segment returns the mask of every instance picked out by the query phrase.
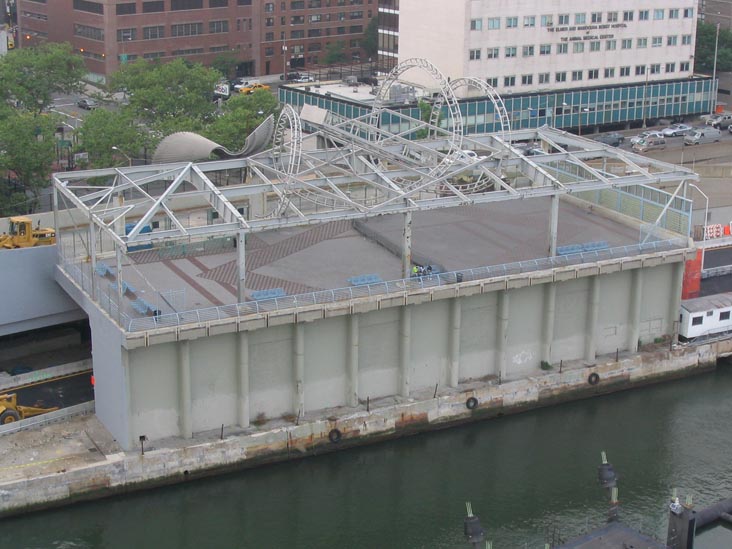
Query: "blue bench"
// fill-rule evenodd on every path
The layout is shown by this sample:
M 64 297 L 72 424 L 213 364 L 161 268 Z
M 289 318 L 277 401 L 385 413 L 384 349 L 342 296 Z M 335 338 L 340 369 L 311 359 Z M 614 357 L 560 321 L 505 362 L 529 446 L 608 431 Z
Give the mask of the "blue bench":
M 598 241 L 596 242 L 590 242 L 582 245 L 583 251 L 596 251 L 610 248 L 609 245 L 606 241 Z
M 361 275 L 352 277 L 346 280 L 353 286 L 358 286 L 363 285 L 374 284 L 383 282 L 382 278 L 376 274 L 369 274 L 365 275 Z
M 565 255 L 569 255 L 582 253 L 583 249 L 581 245 L 568 245 L 564 246 L 557 247 L 557 255 L 561 256 Z
M 129 293 L 130 295 L 136 294 L 136 290 L 134 287 L 123 281 L 122 284 L 122 294 L 125 295 Z M 117 282 L 113 282 L 108 285 L 111 291 L 116 292 L 118 288 Z
M 283 288 L 274 288 L 272 289 L 256 291 L 252 292 L 251 297 L 254 301 L 260 300 L 277 298 L 287 296 Z
M 106 263 L 102 262 L 98 262 L 95 268 L 95 272 L 101 277 L 105 277 L 105 276 L 113 274 L 111 269 L 110 268 Z
M 132 308 L 140 314 L 144 315 L 151 314 L 158 316 L 161 312 L 143 298 L 139 298 L 131 303 Z

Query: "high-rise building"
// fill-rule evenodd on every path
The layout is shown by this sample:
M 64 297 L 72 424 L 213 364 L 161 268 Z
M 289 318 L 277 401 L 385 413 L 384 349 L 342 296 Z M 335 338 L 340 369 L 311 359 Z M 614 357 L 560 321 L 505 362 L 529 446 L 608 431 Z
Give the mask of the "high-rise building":
M 180 57 L 208 64 L 218 55 L 227 54 L 237 58 L 239 75 L 262 75 L 283 73 L 287 70 L 323 64 L 329 49 L 337 49 L 347 61 L 365 59 L 362 45 L 364 32 L 370 18 L 374 15 L 375 0 L 290 0 L 275 2 L 260 0 L 18 0 L 18 14 L 20 29 L 20 45 L 25 46 L 43 41 L 68 42 L 85 57 L 90 73 L 104 79 L 122 64 L 138 58 L 165 59 Z

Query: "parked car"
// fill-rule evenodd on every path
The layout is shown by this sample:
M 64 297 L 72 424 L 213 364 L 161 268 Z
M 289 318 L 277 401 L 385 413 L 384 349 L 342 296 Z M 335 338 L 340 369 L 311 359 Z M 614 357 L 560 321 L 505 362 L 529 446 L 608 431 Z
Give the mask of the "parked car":
M 231 81 L 231 86 L 237 90 L 241 90 L 242 88 L 251 86 L 256 84 L 260 84 L 258 80 L 250 80 L 244 77 L 238 77 Z
M 469 161 L 474 162 L 480 161 L 485 159 L 488 157 L 478 155 L 475 151 L 471 150 L 462 150 L 461 153 L 464 157 L 468 159 Z
M 684 145 L 695 145 L 720 141 L 721 137 L 721 132 L 719 129 L 712 127 L 707 127 L 703 129 L 697 129 L 694 133 L 685 135 L 684 140 Z
M 711 120 L 711 126 L 718 129 L 728 128 L 732 123 L 732 113 L 722 113 L 717 116 Z
M 95 100 L 88 98 L 82 98 L 77 101 L 77 106 L 84 109 L 89 110 L 94 110 L 99 106 Z
M 666 128 L 661 132 L 665 137 L 673 137 L 684 136 L 692 127 L 686 124 L 682 124 L 673 124 Z
M 298 83 L 303 83 L 314 82 L 315 80 L 313 77 L 307 74 L 300 74 L 294 81 Z
M 661 135 L 657 136 L 651 136 L 647 137 L 636 143 L 632 145 L 632 150 L 639 152 L 647 152 L 651 150 L 660 149 L 665 149 L 666 143 L 665 138 Z
M 616 147 L 622 144 L 625 140 L 625 136 L 617 132 L 610 132 L 612 133 L 602 134 L 594 137 L 594 140 L 604 144 Z
M 270 90 L 270 86 L 260 83 L 253 83 L 253 84 L 239 88 L 239 92 L 245 94 L 251 94 L 258 90 L 262 90 L 266 91 Z
M 658 137 L 662 138 L 664 137 L 662 133 L 658 131 L 647 130 L 642 132 L 636 136 L 632 137 L 630 140 L 631 145 L 634 145 L 639 142 L 648 138 L 653 137 Z

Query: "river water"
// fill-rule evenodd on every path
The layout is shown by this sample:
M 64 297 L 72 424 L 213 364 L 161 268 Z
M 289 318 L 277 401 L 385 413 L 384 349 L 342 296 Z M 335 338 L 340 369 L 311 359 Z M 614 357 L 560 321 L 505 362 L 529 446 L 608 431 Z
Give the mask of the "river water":
M 732 496 L 732 397 L 732 368 L 726 366 L 710 374 L 398 440 L 118 498 L 0 521 L 0 546 L 10 548 L 322 548 L 466 548 L 461 533 L 466 501 L 471 501 L 496 548 L 543 548 L 548 531 L 568 539 L 604 522 L 608 501 L 595 476 L 603 449 L 620 474 L 621 518 L 628 524 L 665 540 L 668 500 L 673 486 L 693 495 L 697 507 Z M 698 549 L 732 548 L 732 531 L 720 527 L 698 536 Z

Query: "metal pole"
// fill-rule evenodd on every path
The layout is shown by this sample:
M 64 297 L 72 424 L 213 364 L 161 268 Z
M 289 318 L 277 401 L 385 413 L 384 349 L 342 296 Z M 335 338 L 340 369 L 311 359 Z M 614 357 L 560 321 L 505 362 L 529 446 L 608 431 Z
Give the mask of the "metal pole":
M 703 241 L 701 265 L 702 272 L 704 268 L 705 248 L 705 244 L 707 231 L 706 229 L 708 217 L 708 207 L 709 201 L 708 197 L 699 187 L 692 183 L 688 183 L 688 186 L 692 187 L 698 191 L 705 199 L 705 210 L 703 226 Z
M 718 54 L 718 47 L 720 27 L 719 21 L 716 26 L 715 51 L 714 55 L 713 70 L 713 74 L 711 94 L 710 103 L 710 114 L 713 115 L 715 110 L 716 102 L 716 92 L 717 88 L 716 83 L 717 58 Z
M 646 121 L 646 107 L 647 91 L 650 68 L 647 64 L 645 68 L 646 77 L 644 87 L 643 101 L 642 108 L 642 128 L 647 128 Z

